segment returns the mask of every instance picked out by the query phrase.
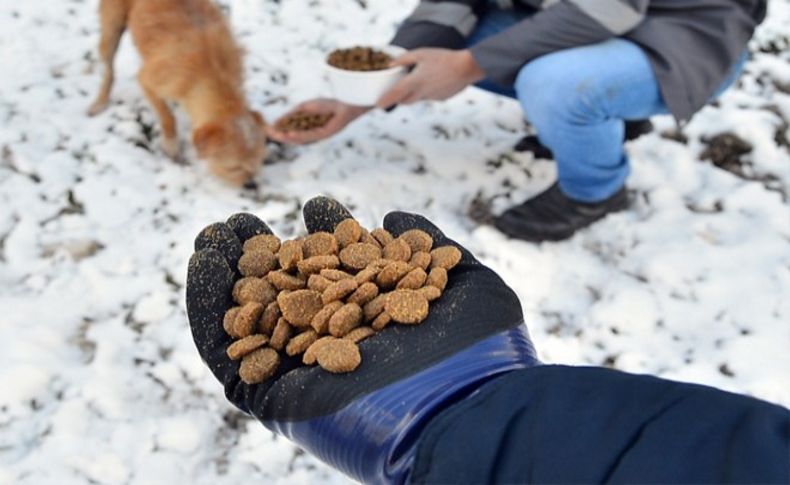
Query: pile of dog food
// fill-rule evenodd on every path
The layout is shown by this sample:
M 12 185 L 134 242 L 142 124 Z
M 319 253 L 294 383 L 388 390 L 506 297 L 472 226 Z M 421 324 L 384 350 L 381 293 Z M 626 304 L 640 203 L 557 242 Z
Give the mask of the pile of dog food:
M 308 131 L 320 128 L 326 125 L 333 116 L 333 113 L 311 113 L 303 111 L 297 111 L 288 115 L 277 122 L 276 127 L 279 131 L 285 132 L 304 131 Z
M 237 305 L 226 312 L 223 323 L 225 331 L 236 340 L 227 347 L 228 357 L 241 361 L 239 375 L 246 384 L 261 383 L 275 374 L 283 352 L 289 356 L 302 355 L 303 364 L 320 366 L 329 372 L 342 373 L 353 371 L 362 363 L 357 343 L 392 324 L 415 325 L 427 319 L 430 302 L 440 297 L 448 281 L 448 271 L 458 264 L 462 256 L 460 250 L 453 246 L 433 247 L 433 238 L 427 233 L 417 229 L 409 230 L 396 238 L 382 228 L 369 232 L 352 219 L 347 219 L 337 225 L 334 233 L 317 232 L 300 239 L 281 241 L 274 235 L 258 235 L 246 241 L 238 265 L 242 277 L 234 284 L 233 297 Z
M 383 70 L 389 68 L 392 60 L 391 56 L 381 51 L 368 47 L 362 47 L 359 46 L 346 49 L 337 49 L 330 53 L 327 59 L 327 63 L 332 66 L 340 69 L 354 71 L 370 71 Z

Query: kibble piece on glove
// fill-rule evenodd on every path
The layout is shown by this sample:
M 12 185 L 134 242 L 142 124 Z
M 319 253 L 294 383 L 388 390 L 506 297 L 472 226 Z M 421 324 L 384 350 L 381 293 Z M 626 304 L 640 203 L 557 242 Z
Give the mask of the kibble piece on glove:
M 371 234 L 379 243 L 382 247 L 386 247 L 386 245 L 390 243 L 394 238 L 390 232 L 382 228 L 377 228 L 372 231 Z
M 362 228 L 356 220 L 350 218 L 342 221 L 337 225 L 334 231 L 334 235 L 341 248 L 344 248 L 350 244 L 358 242 L 362 234 Z
M 270 347 L 278 351 L 282 351 L 286 346 L 291 334 L 291 325 L 285 320 L 287 319 L 281 317 L 276 324 L 269 342 Z
M 429 305 L 427 299 L 419 292 L 412 290 L 397 290 L 389 294 L 385 307 L 385 311 L 391 316 L 394 321 L 404 324 L 416 324 L 421 322 L 427 317 Z
M 430 272 L 426 281 L 427 285 L 435 287 L 441 291 L 445 291 L 444 290 L 448 281 L 448 275 L 447 270 L 442 267 L 434 267 Z
M 339 281 L 343 279 L 349 279 L 354 276 L 342 270 L 336 269 L 322 269 L 319 275 L 333 282 Z
M 377 331 L 381 331 L 388 325 L 392 322 L 392 318 L 386 311 L 382 311 L 371 323 L 371 328 Z
M 269 234 L 261 234 L 252 237 L 245 241 L 243 248 L 243 252 L 251 252 L 265 249 L 275 254 L 280 250 L 281 242 L 277 236 Z
M 232 360 L 238 360 L 255 350 L 265 345 L 268 341 L 268 337 L 264 335 L 255 334 L 257 335 L 251 335 L 236 341 L 227 348 L 227 355 Z
M 364 228 L 362 228 L 362 233 L 359 242 L 372 245 L 376 247 L 381 251 L 384 247 Z
M 323 304 L 320 293 L 310 290 L 298 290 L 285 294 L 281 293 L 277 301 L 284 318 L 291 324 L 299 328 L 307 328 L 315 315 L 323 308 Z
M 299 276 L 294 276 L 283 270 L 271 271 L 267 276 L 268 281 L 278 290 L 293 290 L 304 289 L 306 286 L 306 280 Z
M 318 334 L 323 335 L 328 333 L 329 320 L 335 312 L 344 306 L 344 303 L 340 301 L 334 301 L 325 306 L 315 315 L 311 322 L 311 326 Z
M 325 370 L 334 373 L 343 373 L 350 372 L 357 368 L 361 362 L 361 356 L 357 344 L 349 340 L 343 339 L 334 339 L 327 342 L 316 351 L 316 357 L 319 365 Z
M 412 229 L 406 231 L 398 237 L 402 239 L 410 246 L 412 253 L 419 252 L 427 252 L 431 251 L 433 244 L 433 239 L 427 232 L 417 229 Z
M 286 347 L 286 351 L 287 355 L 292 356 L 304 353 L 318 338 L 318 335 L 312 328 L 291 338 Z
M 275 299 L 276 295 L 275 289 L 265 278 L 251 277 L 245 277 L 238 280 L 234 285 L 232 294 L 234 299 L 240 306 L 250 302 L 257 302 L 266 305 Z
M 437 299 L 441 296 L 441 290 L 434 286 L 428 285 L 421 288 L 417 291 L 425 297 L 428 302 L 431 302 Z
M 399 289 L 417 289 L 421 288 L 424 284 L 427 278 L 427 274 L 423 269 L 419 268 L 415 268 L 408 273 L 397 283 L 396 288 Z
M 298 262 L 297 265 L 299 272 L 304 275 L 310 275 L 318 273 L 324 269 L 336 269 L 340 264 L 338 257 L 334 255 L 325 255 L 323 256 L 314 256 L 310 258 L 304 259 Z
M 363 313 L 365 321 L 369 322 L 375 319 L 380 313 L 384 311 L 384 307 L 386 302 L 387 295 L 386 293 L 380 294 L 372 299 L 371 301 L 364 305 Z
M 352 330 L 343 337 L 344 339 L 349 340 L 355 343 L 358 343 L 367 338 L 377 333 L 370 327 L 364 326 L 366 327 L 358 327 Z
M 255 251 L 245 252 L 239 260 L 238 267 L 242 275 L 247 276 L 256 276 L 260 277 L 264 276 L 277 267 L 277 258 L 272 252 L 267 249 L 260 249 Z
M 348 303 L 335 312 L 330 318 L 329 323 L 329 332 L 332 336 L 341 337 L 345 335 L 354 328 L 358 326 L 362 323 L 362 310 L 359 305 L 352 303 Z
M 264 309 L 263 305 L 257 302 L 250 302 L 241 307 L 235 320 L 233 328 L 233 334 L 237 335 L 241 338 L 243 338 L 253 334 L 256 330 L 258 321 Z
M 361 286 L 365 283 L 373 281 L 376 276 L 380 270 L 370 265 L 355 275 L 354 276 L 355 281 Z
M 403 261 L 393 261 L 380 272 L 376 277 L 376 281 L 379 286 L 384 289 L 393 289 L 399 281 L 411 270 L 411 266 L 407 263 Z
M 241 308 L 239 307 L 231 307 L 225 314 L 223 320 L 223 328 L 227 334 L 234 338 L 239 338 L 239 336 L 235 334 L 235 320 Z
M 339 258 L 344 267 L 359 271 L 367 267 L 372 262 L 381 258 L 382 252 L 378 247 L 368 243 L 353 243 L 346 246 L 340 253 Z
M 271 336 L 277 322 L 282 315 L 277 302 L 275 301 L 266 306 L 258 322 L 258 333 Z
M 243 382 L 247 384 L 257 384 L 262 382 L 274 375 L 280 361 L 277 351 L 271 348 L 259 348 L 244 357 L 239 369 L 239 374 Z
M 375 283 L 367 282 L 360 285 L 347 299 L 347 303 L 355 303 L 361 306 L 365 305 L 379 295 L 379 288 Z
M 329 342 L 337 338 L 330 336 L 324 336 L 315 341 L 313 344 L 309 346 L 303 355 L 303 363 L 307 365 L 313 365 L 317 363 L 316 354 L 318 352 L 320 352 L 321 348 Z
M 322 293 L 324 291 L 334 282 L 318 274 L 313 274 L 309 276 L 307 284 L 308 289 Z
M 311 234 L 304 239 L 303 247 L 304 257 L 309 258 L 314 256 L 329 255 L 336 255 L 339 250 L 338 242 L 332 234 L 325 232 L 317 232 L 312 234 Z
M 280 267 L 284 270 L 289 271 L 295 269 L 298 263 L 304 259 L 303 248 L 303 240 L 290 240 L 284 242 L 281 247 L 278 256 Z
M 431 251 L 432 262 L 431 263 L 431 268 L 441 267 L 448 271 L 457 265 L 460 261 L 462 257 L 461 251 L 454 246 L 442 246 Z
M 399 238 L 392 241 L 385 246 L 383 252 L 384 259 L 407 262 L 411 259 L 412 252 L 411 248 L 405 240 Z
M 411 258 L 409 262 L 412 266 L 420 268 L 427 272 L 431 262 L 431 256 L 429 252 L 421 251 L 413 253 Z
M 340 300 L 353 293 L 358 287 L 357 282 L 352 278 L 348 278 L 346 279 L 342 279 L 331 284 L 322 294 L 322 300 L 324 305 L 328 304 L 334 301 Z

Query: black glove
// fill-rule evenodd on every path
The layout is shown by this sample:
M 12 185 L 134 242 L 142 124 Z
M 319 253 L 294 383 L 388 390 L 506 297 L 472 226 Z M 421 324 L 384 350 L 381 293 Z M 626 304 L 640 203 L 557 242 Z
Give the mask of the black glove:
M 494 272 L 477 261 L 472 254 L 448 238 L 424 217 L 396 211 L 385 216 L 384 228 L 396 236 L 410 229 L 420 229 L 432 235 L 435 246 L 454 245 L 462 251 L 462 260 L 452 271 L 443 295 L 431 304 L 429 316 L 422 324 L 414 326 L 391 325 L 359 344 L 363 363 L 352 373 L 334 375 L 318 367 L 303 367 L 299 357 L 284 357 L 274 377 L 258 385 L 246 385 L 238 376 L 239 362 L 228 359 L 226 349 L 232 340 L 222 328 L 223 314 L 234 305 L 231 295 L 243 241 L 257 234 L 272 233 L 264 223 L 250 214 L 235 214 L 227 222 L 210 225 L 198 235 L 187 278 L 187 310 L 195 342 L 204 361 L 224 386 L 227 398 L 242 410 L 255 416 L 271 429 L 286 436 L 331 465 L 363 482 L 400 483 L 407 479 L 413 461 L 416 442 L 429 419 L 470 394 L 487 381 L 508 371 L 538 365 L 516 294 Z M 352 216 L 342 205 L 330 199 L 320 197 L 310 200 L 303 209 L 308 232 L 332 231 L 339 222 Z

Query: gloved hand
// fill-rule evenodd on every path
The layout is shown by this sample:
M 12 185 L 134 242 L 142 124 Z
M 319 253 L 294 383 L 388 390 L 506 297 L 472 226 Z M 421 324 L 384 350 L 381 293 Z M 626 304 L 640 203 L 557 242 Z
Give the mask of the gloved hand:
M 240 409 L 255 416 L 268 428 L 283 435 L 332 466 L 364 483 L 402 483 L 407 480 L 420 434 L 430 419 L 451 405 L 475 392 L 482 384 L 505 373 L 538 364 L 516 294 L 495 273 L 477 261 L 471 253 L 446 237 L 438 228 L 421 216 L 395 211 L 385 217 L 383 226 L 395 236 L 415 227 L 427 232 L 434 238 L 434 246 L 455 245 L 463 252 L 461 262 L 451 271 L 448 285 L 440 298 L 431 303 L 428 319 L 416 326 L 391 325 L 359 344 L 363 363 L 350 374 L 332 374 L 317 366 L 309 367 L 300 365 L 300 357 L 283 357 L 275 376 L 261 384 L 247 386 L 238 376 L 239 362 L 230 360 L 225 352 L 232 339 L 225 333 L 222 322 L 225 311 L 233 305 L 231 290 L 239 274 L 235 271 L 244 240 L 258 234 L 271 233 L 266 224 L 250 214 L 235 214 L 225 223 L 211 224 L 197 236 L 187 278 L 187 311 L 195 343 L 204 361 L 224 386 L 227 398 Z M 303 209 L 308 232 L 332 231 L 339 222 L 352 216 L 341 204 L 321 196 L 308 202 Z

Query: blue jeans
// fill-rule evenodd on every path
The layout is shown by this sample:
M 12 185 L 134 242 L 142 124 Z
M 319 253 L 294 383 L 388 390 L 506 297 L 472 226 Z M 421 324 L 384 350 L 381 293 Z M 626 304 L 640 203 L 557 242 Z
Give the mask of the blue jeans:
M 477 84 L 479 88 L 518 99 L 526 117 L 535 128 L 540 142 L 551 149 L 558 165 L 558 182 L 563 192 L 573 199 L 593 203 L 608 198 L 623 186 L 629 171 L 629 162 L 623 146 L 625 120 L 643 119 L 655 115 L 668 113 L 648 58 L 638 45 L 623 38 L 614 38 L 600 43 L 559 51 L 534 59 L 521 68 L 513 87 L 504 88 L 485 80 Z M 532 13 L 528 10 L 502 10 L 492 6 L 483 16 L 467 41 L 470 46 L 517 23 Z M 736 80 L 746 59 L 745 54 L 714 96 L 718 96 Z

